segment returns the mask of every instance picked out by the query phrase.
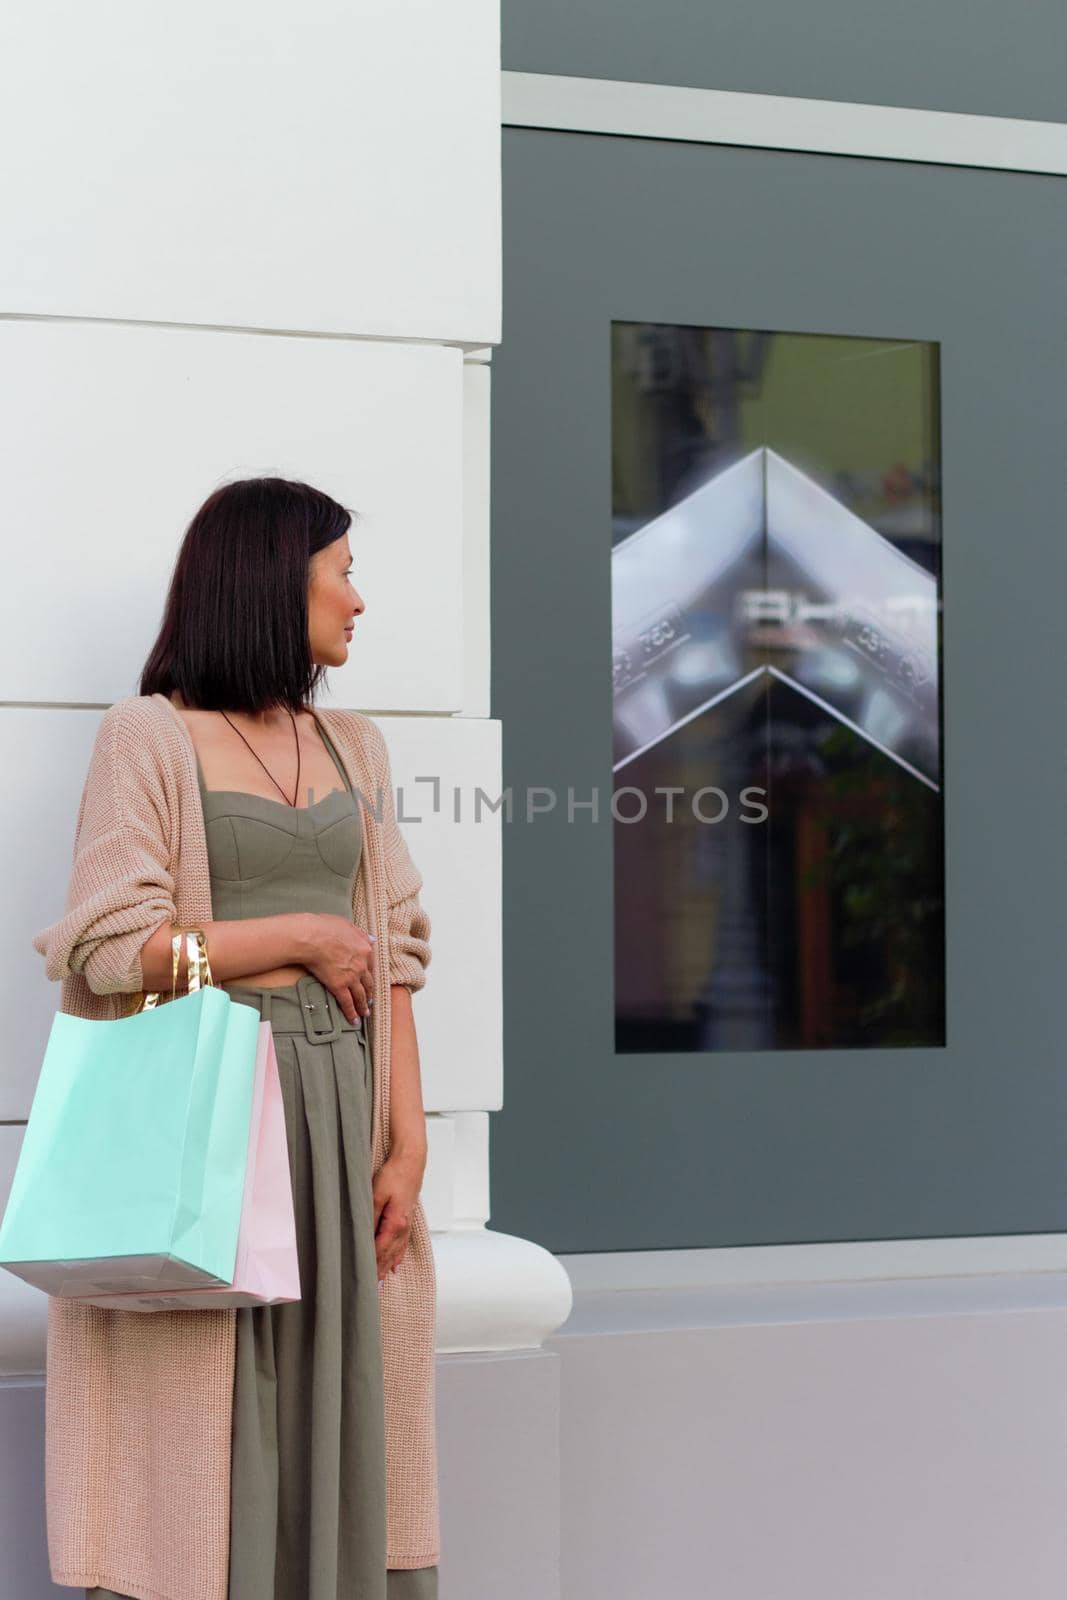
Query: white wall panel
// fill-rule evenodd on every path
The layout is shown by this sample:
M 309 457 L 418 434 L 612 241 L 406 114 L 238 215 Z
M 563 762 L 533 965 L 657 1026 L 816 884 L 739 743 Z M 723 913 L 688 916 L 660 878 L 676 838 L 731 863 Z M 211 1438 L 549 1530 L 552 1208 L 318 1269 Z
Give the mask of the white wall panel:
M 457 348 L 94 324 L 0 321 L 0 523 L 8 548 L 26 556 L 8 569 L 7 625 L 0 636 L 0 682 L 5 700 L 108 704 L 132 692 L 159 625 L 170 572 L 186 525 L 205 497 L 221 482 L 260 473 L 305 479 L 359 513 L 350 534 L 356 585 L 367 605 L 344 667 L 331 670 L 332 702 L 385 710 L 456 710 L 463 695 L 463 360 Z
M 491 542 L 490 473 L 491 455 L 491 370 L 484 350 L 479 361 L 469 356 L 464 365 L 464 513 L 463 713 L 474 718 L 490 716 L 491 679 Z
M 422 901 L 431 921 L 432 959 L 425 986 L 414 997 L 424 1104 L 426 1111 L 498 1110 L 502 1104 L 502 939 L 501 812 L 482 804 L 480 820 L 474 819 L 478 788 L 495 804 L 501 795 L 501 729 L 497 721 L 459 718 L 375 718 L 388 743 L 398 813 L 411 854 L 423 877 Z
M 60 985 L 46 980 L 43 959 L 30 942 L 37 931 L 63 915 L 70 875 L 77 810 L 102 711 L 7 708 L 0 711 L 0 732 L 9 763 L 7 770 L 19 778 L 8 786 L 0 835 L 0 869 L 8 886 L 6 914 L 0 922 L 0 962 L 9 979 L 0 988 L 0 1024 L 5 1038 L 0 1063 L 0 1119 L 27 1119 L 53 1018 L 59 1006 Z
M 1067 1470 L 1067 1405 L 1062 1374 L 1067 1312 L 1061 1309 L 886 1316 L 882 1294 L 871 1294 L 865 1313 L 821 1320 L 819 1304 L 833 1287 L 812 1286 L 808 1305 L 764 1322 L 749 1293 L 725 1294 L 720 1313 L 738 1324 L 680 1321 L 678 1306 L 652 1290 L 641 1297 L 652 1332 L 629 1327 L 633 1303 L 612 1293 L 577 1298 L 575 1316 L 545 1346 L 562 1359 L 561 1488 L 564 1595 L 636 1600 L 658 1595 L 706 1595 L 722 1600 L 1051 1600 L 1062 1594 L 1067 1557 L 1063 1488 Z
M 256 6 L 189 0 L 178 11 L 133 0 L 10 0 L 0 15 L 0 148 L 20 156 L 0 163 L 0 207 L 6 238 L 0 261 L 0 311 L 115 318 L 486 343 L 500 340 L 500 56 L 498 9 L 493 0 L 465 0 L 461 7 L 420 0 L 354 5 L 345 0 L 261 0 Z
M 443 1232 L 455 1229 L 476 1230 L 483 1228 L 489 1216 L 489 1121 L 486 1111 L 427 1116 L 427 1140 L 428 1156 L 421 1196 L 431 1231 Z
M 490 1122 L 487 1112 L 458 1114 L 454 1117 L 455 1181 L 453 1196 L 453 1226 L 470 1229 L 483 1228 L 490 1216 L 489 1158 Z
M 452 1226 L 455 1167 L 454 1119 L 446 1115 L 431 1115 L 426 1118 L 427 1144 L 427 1160 L 420 1194 L 430 1231 L 446 1231 Z
M 6 1269 L 0 1269 L 0 1379 L 43 1371 L 47 1321 L 48 1296 Z M 22 1125 L 0 1126 L 0 1217 L 6 1208 L 22 1144 L 24 1129 Z M 0 1543 L 0 1591 L 6 1597 L 12 1591 L 4 1590 L 6 1546 Z M 6 1450 L 0 1447 L 0 1478 L 3 1478 Z

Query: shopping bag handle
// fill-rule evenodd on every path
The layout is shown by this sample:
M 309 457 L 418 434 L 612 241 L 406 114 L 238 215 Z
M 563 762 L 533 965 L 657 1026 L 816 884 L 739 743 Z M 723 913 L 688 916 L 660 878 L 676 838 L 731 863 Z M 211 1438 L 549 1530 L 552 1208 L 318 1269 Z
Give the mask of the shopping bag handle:
M 185 934 L 188 968 L 188 993 L 194 992 L 202 987 L 215 986 L 209 962 L 206 936 L 203 929 L 181 929 L 173 922 L 171 928 L 176 929 L 171 940 L 172 950 L 172 985 L 169 1000 L 176 998 L 181 941 Z M 126 1015 L 134 1015 L 144 1010 L 152 1009 L 165 1002 L 161 992 L 150 992 L 134 996 Z

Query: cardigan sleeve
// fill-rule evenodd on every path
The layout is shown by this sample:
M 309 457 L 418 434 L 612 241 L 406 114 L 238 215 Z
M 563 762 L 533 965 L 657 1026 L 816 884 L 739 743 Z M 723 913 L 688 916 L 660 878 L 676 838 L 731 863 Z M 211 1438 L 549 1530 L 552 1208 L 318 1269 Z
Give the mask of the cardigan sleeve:
M 33 946 L 45 959 L 47 977 L 54 982 L 80 972 L 94 994 L 143 991 L 141 951 L 146 939 L 161 923 L 178 921 L 165 820 L 167 803 L 150 743 L 128 720 L 119 701 L 101 719 L 82 793 L 75 830 L 74 853 L 64 915 L 32 937 Z
M 430 937 L 431 923 L 419 896 L 424 882 L 412 859 L 396 817 L 390 759 L 384 735 L 372 719 L 367 718 L 373 767 L 381 794 L 382 837 L 388 907 L 389 971 L 391 984 L 404 984 L 413 993 L 425 986 L 427 969 L 431 959 Z

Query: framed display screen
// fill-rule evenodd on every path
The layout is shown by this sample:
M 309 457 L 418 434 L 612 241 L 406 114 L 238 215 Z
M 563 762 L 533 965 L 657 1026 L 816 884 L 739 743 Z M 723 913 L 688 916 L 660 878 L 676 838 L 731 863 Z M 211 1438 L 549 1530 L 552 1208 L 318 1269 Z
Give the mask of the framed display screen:
M 491 1122 L 492 1226 L 571 1252 L 1050 1232 L 1067 1224 L 1067 1087 L 1057 1005 L 1065 891 L 1062 839 L 1062 378 L 1066 353 L 1060 279 L 1066 192 L 1061 178 L 886 160 L 528 128 L 504 128 L 504 340 L 492 360 L 492 699 L 514 811 L 503 828 L 505 1095 Z

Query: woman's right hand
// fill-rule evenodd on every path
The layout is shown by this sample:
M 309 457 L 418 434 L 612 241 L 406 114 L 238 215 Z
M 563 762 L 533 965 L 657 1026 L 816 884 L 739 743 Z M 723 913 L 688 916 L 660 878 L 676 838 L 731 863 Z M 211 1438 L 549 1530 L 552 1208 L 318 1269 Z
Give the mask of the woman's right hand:
M 370 1004 L 374 997 L 373 962 L 374 940 L 369 934 L 345 917 L 327 913 L 309 913 L 306 946 L 300 957 L 302 963 L 336 998 L 347 1020 L 353 1022 L 370 1015 Z

